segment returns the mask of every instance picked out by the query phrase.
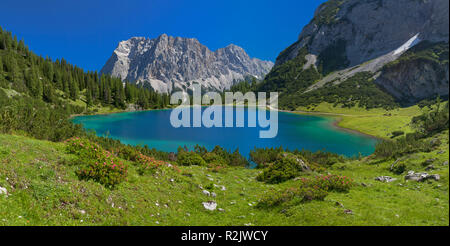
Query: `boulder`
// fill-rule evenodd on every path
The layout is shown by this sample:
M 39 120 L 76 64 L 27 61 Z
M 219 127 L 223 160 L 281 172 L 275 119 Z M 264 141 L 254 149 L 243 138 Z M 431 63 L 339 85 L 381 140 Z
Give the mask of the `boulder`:
M 432 165 L 428 165 L 425 169 L 426 171 L 433 170 L 436 168 Z
M 3 194 L 7 196 L 8 194 L 7 189 L 0 186 L 0 195 L 4 195 Z
M 202 203 L 205 209 L 212 211 L 214 211 L 216 209 L 217 205 L 217 203 L 213 201 L 207 201 L 209 202 L 204 202 Z
M 397 180 L 397 178 L 393 178 L 389 176 L 380 176 L 375 178 L 376 181 L 385 182 L 392 182 L 396 180 Z
M 409 171 L 407 175 L 405 176 L 405 180 L 410 180 L 414 181 L 421 182 L 432 179 L 432 180 L 439 181 L 440 179 L 440 175 L 436 174 L 430 175 L 428 173 L 424 172 L 420 173 L 416 173 L 413 171 Z

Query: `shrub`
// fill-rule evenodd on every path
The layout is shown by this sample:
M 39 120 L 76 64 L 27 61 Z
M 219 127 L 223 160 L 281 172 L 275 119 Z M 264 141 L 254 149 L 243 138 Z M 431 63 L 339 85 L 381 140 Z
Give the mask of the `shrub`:
M 202 156 L 202 157 L 206 163 L 207 163 L 209 167 L 215 167 L 219 166 L 223 167 L 227 166 L 227 164 L 225 160 L 220 156 L 214 153 L 207 153 Z
M 136 158 L 136 163 L 138 164 L 138 168 L 137 169 L 138 173 L 142 175 L 148 173 L 154 173 L 155 170 L 160 167 L 166 165 L 166 162 L 157 160 L 155 158 L 144 155 L 142 153 L 138 153 L 137 157 Z
M 374 155 L 380 158 L 389 158 L 393 157 L 394 158 L 402 156 L 406 154 L 414 153 L 419 152 L 429 152 L 433 150 L 433 145 L 430 141 L 426 141 L 420 138 L 422 137 L 420 133 L 413 133 L 411 134 L 407 134 L 394 140 L 385 140 L 381 141 L 376 145 Z
M 391 170 L 394 173 L 399 175 L 405 172 L 407 168 L 406 164 L 404 163 L 399 163 L 395 165 L 394 165 Z
M 442 107 L 440 98 L 438 98 L 434 109 L 429 112 L 423 114 L 419 116 L 414 117 L 412 120 L 412 124 L 417 128 L 419 132 L 423 133 L 426 136 L 430 136 L 436 133 L 438 133 L 444 130 L 449 130 L 449 105 L 448 100 Z
M 74 160 L 80 167 L 76 172 L 77 176 L 81 179 L 87 180 L 91 179 L 104 185 L 111 188 L 117 185 L 126 179 L 128 167 L 114 155 L 109 152 L 102 149 L 98 144 L 92 143 L 88 140 L 75 137 L 66 141 L 66 149 L 69 153 L 74 154 L 78 157 Z
M 250 161 L 254 162 L 257 166 L 257 168 L 265 168 L 269 166 L 269 164 L 275 162 L 277 159 L 279 154 L 283 152 L 283 148 L 279 147 L 281 148 L 254 148 L 256 149 L 250 151 Z
M 177 157 L 177 163 L 182 166 L 189 166 L 193 165 L 202 166 L 206 166 L 207 164 L 200 155 L 194 152 L 183 151 L 179 151 Z
M 256 207 L 259 208 L 269 208 L 281 205 L 281 204 L 290 202 L 293 205 L 310 201 L 315 200 L 323 200 L 328 194 L 328 192 L 318 187 L 289 187 L 284 190 L 280 191 L 276 190 L 273 190 L 264 195 L 259 201 Z
M 396 138 L 396 137 L 404 135 L 404 132 L 402 131 L 394 131 L 390 134 L 392 135 L 391 138 Z
M 320 187 L 318 188 L 328 191 L 347 192 L 351 189 L 350 188 L 354 186 L 354 182 L 352 179 L 345 176 L 333 175 L 328 175 L 317 176 L 313 179 L 309 179 L 303 178 L 301 180 L 301 186 L 304 187 Z
M 304 171 L 308 169 L 307 163 L 302 157 L 287 153 L 283 153 L 274 163 L 270 164 L 267 168 L 263 170 L 263 172 L 257 176 L 257 180 L 272 184 L 281 183 L 294 178 L 300 175 Z

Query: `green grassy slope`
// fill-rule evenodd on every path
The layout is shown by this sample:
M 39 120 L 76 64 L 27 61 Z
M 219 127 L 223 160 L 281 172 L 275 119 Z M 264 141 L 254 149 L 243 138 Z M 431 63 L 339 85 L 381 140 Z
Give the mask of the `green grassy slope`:
M 294 185 L 298 182 L 293 180 L 277 185 L 269 185 L 255 180 L 260 170 L 228 167 L 222 172 L 216 173 L 200 166 L 180 167 L 180 172 L 167 168 L 161 168 L 154 174 L 139 175 L 132 162 L 124 162 L 130 166 L 127 180 L 111 190 L 93 181 L 79 180 L 75 174 L 76 166 L 70 164 L 74 157 L 65 151 L 65 144 L 36 140 L 25 137 L 12 135 L 0 135 L 0 186 L 8 190 L 9 196 L 0 195 L 0 225 L 445 225 L 449 225 L 448 201 L 449 195 L 448 165 L 442 165 L 448 158 L 448 130 L 438 136 L 442 146 L 430 153 L 418 153 L 408 156 L 406 160 L 408 167 L 415 171 L 421 171 L 425 168 L 420 163 L 431 158 L 436 158 L 433 164 L 436 169 L 428 173 L 441 174 L 441 180 L 419 183 L 410 181 L 405 182 L 402 176 L 394 174 L 388 170 L 393 161 L 381 162 L 369 159 L 350 161 L 332 166 L 327 172 L 349 176 L 355 180 L 356 186 L 347 193 L 330 192 L 324 201 L 315 201 L 294 205 L 281 205 L 271 209 L 263 209 L 254 207 L 263 194 L 270 189 L 280 189 Z M 213 199 L 223 211 L 208 211 L 203 208 L 202 203 Z M 382 183 L 373 179 L 382 175 L 388 175 L 399 179 L 391 183 Z M 200 187 L 216 187 L 211 190 L 217 194 L 216 198 L 205 196 Z M 352 210 L 352 214 L 343 213 L 346 208 Z M 226 186 L 226 191 L 213 185 Z M 315 174 L 303 174 L 309 176 Z
M 296 109 L 298 113 L 309 113 L 329 115 L 338 119 L 338 126 L 344 128 L 354 130 L 384 139 L 390 138 L 393 131 L 402 131 L 406 133 L 414 132 L 414 130 L 411 126 L 410 122 L 412 117 L 419 115 L 430 109 L 426 108 L 421 109 L 417 105 L 405 108 L 398 108 L 389 110 L 378 108 L 368 110 L 364 108 L 356 107 L 347 108 L 333 105 L 333 104 L 323 102 L 314 107 L 299 107 Z

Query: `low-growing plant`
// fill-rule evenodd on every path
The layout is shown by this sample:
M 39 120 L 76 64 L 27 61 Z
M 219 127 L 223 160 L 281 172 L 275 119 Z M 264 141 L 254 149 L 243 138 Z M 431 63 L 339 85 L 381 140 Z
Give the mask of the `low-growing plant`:
M 402 131 L 393 131 L 391 134 L 391 138 L 396 138 L 396 137 L 404 135 L 404 132 Z
M 138 166 L 137 169 L 138 173 L 142 175 L 149 173 L 153 174 L 157 168 L 166 165 L 166 162 L 158 160 L 155 159 L 155 158 L 144 155 L 140 153 L 139 152 L 136 158 L 136 162 Z
M 407 165 L 405 163 L 401 162 L 402 163 L 398 163 L 392 166 L 391 171 L 394 173 L 399 175 L 405 172 L 407 168 Z
M 306 161 L 301 158 L 303 157 L 298 156 L 288 153 L 282 153 L 278 159 L 273 163 L 271 164 L 265 169 L 257 176 L 257 180 L 268 183 L 273 184 L 281 183 L 294 178 L 300 175 L 303 171 L 307 170 L 308 166 Z
M 318 187 L 289 187 L 284 190 L 280 191 L 276 190 L 273 190 L 264 195 L 259 201 L 256 207 L 259 208 L 269 208 L 281 205 L 288 202 L 293 205 L 311 201 L 314 200 L 323 200 L 328 195 L 327 191 Z
M 335 175 L 329 174 L 331 175 L 325 175 L 317 176 L 313 179 L 302 178 L 301 181 L 301 186 L 304 187 L 318 187 L 321 189 L 328 191 L 347 192 L 355 185 L 353 180 L 351 178 L 344 176 Z
M 111 188 L 117 185 L 126 179 L 128 170 L 128 167 L 118 158 L 108 151 L 101 148 L 98 144 L 92 143 L 89 140 L 76 137 L 66 140 L 66 149 L 68 153 L 74 154 L 78 157 L 74 160 L 79 167 L 76 173 L 79 178 L 87 180 L 91 179 L 104 185 Z
M 177 163 L 181 166 L 190 166 L 194 165 L 201 166 L 206 166 L 207 164 L 200 155 L 194 152 L 184 151 L 179 151 L 177 157 Z

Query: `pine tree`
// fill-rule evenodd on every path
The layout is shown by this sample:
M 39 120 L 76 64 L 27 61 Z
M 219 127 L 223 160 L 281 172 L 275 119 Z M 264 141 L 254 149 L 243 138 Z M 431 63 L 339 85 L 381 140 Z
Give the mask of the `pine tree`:
M 92 100 L 92 96 L 91 89 L 89 88 L 87 88 L 86 97 L 86 102 L 87 106 L 92 106 L 93 102 Z

